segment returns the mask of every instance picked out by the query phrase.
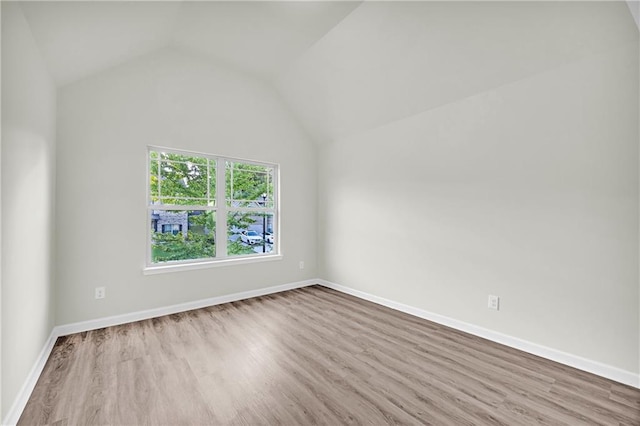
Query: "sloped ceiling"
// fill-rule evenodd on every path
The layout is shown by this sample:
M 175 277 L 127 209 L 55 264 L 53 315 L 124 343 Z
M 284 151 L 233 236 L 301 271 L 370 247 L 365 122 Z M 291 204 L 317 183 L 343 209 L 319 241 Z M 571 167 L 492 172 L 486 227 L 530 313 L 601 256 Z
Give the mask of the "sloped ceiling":
M 209 57 L 236 69 L 270 80 L 307 48 L 327 33 L 357 6 L 359 2 L 310 2 L 178 1 L 40 1 L 20 3 L 28 22 L 56 83 L 61 86 L 162 47 L 172 47 Z
M 181 4 L 174 2 L 101 2 L 80 1 L 76 2 L 24 2 L 20 3 L 35 39 L 56 83 L 61 86 L 165 46 L 169 42 L 171 28 Z
M 21 2 L 24 13 L 56 83 L 62 86 L 160 48 L 171 47 L 196 55 L 206 57 L 228 67 L 273 83 L 298 119 L 317 142 L 332 141 L 478 93 L 628 42 L 636 42 L 639 34 L 626 2 L 355 2 L 348 1 L 252 2 L 122 1 L 40 2 Z
M 177 20 L 171 40 L 174 46 L 216 58 L 238 69 L 245 70 L 272 79 L 290 64 L 294 59 L 327 33 L 357 6 L 360 2 L 268 2 L 184 2 Z
M 626 43 L 637 41 L 638 31 L 625 2 L 366 2 L 354 11 L 329 33 L 297 59 L 291 67 L 280 76 L 278 86 L 310 133 L 320 140 L 329 141 L 344 137 L 503 85 Z

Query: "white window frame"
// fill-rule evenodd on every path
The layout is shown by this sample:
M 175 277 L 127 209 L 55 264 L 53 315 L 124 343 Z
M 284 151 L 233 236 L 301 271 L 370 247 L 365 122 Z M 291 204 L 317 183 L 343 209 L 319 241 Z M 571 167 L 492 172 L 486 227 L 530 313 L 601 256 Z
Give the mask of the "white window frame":
M 152 274 L 251 263 L 278 260 L 283 258 L 280 245 L 281 238 L 280 225 L 280 168 L 279 164 L 218 155 L 186 150 L 170 148 L 160 146 L 148 145 L 145 156 L 146 164 L 146 206 L 145 210 L 146 218 L 146 246 L 145 265 L 143 269 L 143 274 Z M 163 152 L 181 155 L 205 158 L 216 161 L 216 185 L 215 206 L 193 205 L 177 205 L 151 204 L 150 170 L 151 152 Z M 152 245 L 151 214 L 152 210 L 207 210 L 215 212 L 215 257 L 211 258 L 170 261 L 159 263 L 152 263 Z M 226 193 L 226 162 L 236 162 L 273 168 L 273 207 L 239 207 L 227 206 Z M 227 254 L 227 214 L 234 211 L 272 214 L 272 221 L 274 240 L 271 252 L 229 256 Z

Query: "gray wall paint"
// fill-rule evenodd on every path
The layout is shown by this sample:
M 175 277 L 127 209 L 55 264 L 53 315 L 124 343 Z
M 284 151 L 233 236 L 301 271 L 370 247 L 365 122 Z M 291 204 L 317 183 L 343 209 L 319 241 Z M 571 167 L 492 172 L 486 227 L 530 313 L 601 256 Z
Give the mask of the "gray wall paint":
M 330 281 L 636 373 L 639 358 L 638 249 L 638 40 L 469 97 L 329 144 L 321 152 L 320 175 L 320 275 Z M 501 296 L 501 311 L 487 310 L 488 294 Z
M 17 4 L 2 2 L 2 195 L 2 319 L 2 407 L 0 418 L 4 418 L 37 359 L 51 331 L 53 324 L 53 303 L 52 244 L 54 228 L 55 106 L 56 98 L 55 89 L 25 20 Z
M 272 90 L 253 79 L 169 49 L 148 56 L 59 89 L 57 202 L 58 301 L 55 322 L 62 324 L 121 314 L 308 279 L 316 276 L 316 163 L 314 146 L 291 119 Z M 279 163 L 281 176 L 281 246 L 285 260 L 147 276 L 142 275 L 146 245 L 146 148 L 150 144 Z M 106 299 L 94 300 L 94 289 L 106 285 Z M 299 260 L 305 260 L 305 270 L 298 269 Z

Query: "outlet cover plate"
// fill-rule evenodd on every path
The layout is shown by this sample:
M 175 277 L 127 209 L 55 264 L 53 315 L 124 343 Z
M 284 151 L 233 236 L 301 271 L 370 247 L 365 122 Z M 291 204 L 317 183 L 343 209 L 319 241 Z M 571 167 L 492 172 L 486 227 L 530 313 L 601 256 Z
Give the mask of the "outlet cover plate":
M 96 287 L 95 290 L 95 299 L 104 299 L 106 296 L 106 288 L 104 287 Z
M 490 295 L 489 294 L 488 301 L 488 308 L 491 309 L 495 310 L 499 310 L 500 299 L 498 296 Z

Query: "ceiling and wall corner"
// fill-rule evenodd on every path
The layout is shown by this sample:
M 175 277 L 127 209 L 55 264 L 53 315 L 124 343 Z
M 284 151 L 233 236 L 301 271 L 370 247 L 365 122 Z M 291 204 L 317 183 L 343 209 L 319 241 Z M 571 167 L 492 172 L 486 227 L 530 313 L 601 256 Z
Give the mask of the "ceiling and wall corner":
M 166 47 L 171 47 L 202 57 L 207 57 L 234 69 L 241 70 L 263 80 L 271 81 L 298 56 L 321 38 L 354 9 L 359 6 L 360 1 L 318 2 L 233 2 L 132 1 L 116 2 L 85 2 L 29 1 L 20 4 L 58 86 L 62 86 L 130 60 L 138 56 Z
M 367 2 L 351 13 L 334 29 L 298 58 L 278 79 L 277 86 L 287 101 L 294 106 L 302 123 L 321 140 L 327 142 L 373 128 L 528 76 L 610 47 L 635 36 L 636 29 L 627 22 L 614 32 L 611 23 L 628 13 L 625 4 L 555 2 Z M 555 35 L 553 40 L 540 34 L 543 30 Z M 510 16 L 509 22 L 502 19 L 505 14 Z
M 314 139 L 326 141 L 402 118 L 530 73 L 614 44 L 623 32 L 606 34 L 607 23 L 617 11 L 605 2 L 600 3 L 598 12 L 575 6 L 594 2 L 524 2 L 519 5 L 520 14 L 513 14 L 513 24 L 492 25 L 491 16 L 498 17 L 512 2 L 315 2 L 184 2 L 180 1 L 80 2 L 31 1 L 20 4 L 50 71 L 59 87 L 162 48 L 169 47 L 221 64 L 273 84 Z M 542 17 L 546 18 L 545 27 L 565 37 L 550 46 L 538 37 L 534 25 Z M 638 1 L 628 0 L 626 4 L 637 23 L 640 6 Z M 431 17 L 405 16 L 413 9 L 433 10 Z M 484 35 L 475 39 L 460 38 L 463 31 Z M 585 34 L 585 40 L 577 39 L 575 34 Z M 590 34 L 581 30 L 586 27 L 593 28 Z M 397 31 L 399 21 L 405 26 Z
M 636 24 L 640 30 L 640 1 L 638 0 L 626 0 L 628 6 Z
M 320 39 L 357 6 L 359 2 L 268 2 L 184 2 L 178 15 L 174 29 L 170 38 L 172 46 L 202 55 L 210 56 L 234 68 L 245 70 L 270 82 L 278 76 L 289 63 Z
M 169 42 L 170 31 L 181 6 L 180 2 L 83 2 L 66 2 L 22 2 L 21 6 L 42 52 L 49 69 L 59 87 L 64 85 L 166 46 Z

